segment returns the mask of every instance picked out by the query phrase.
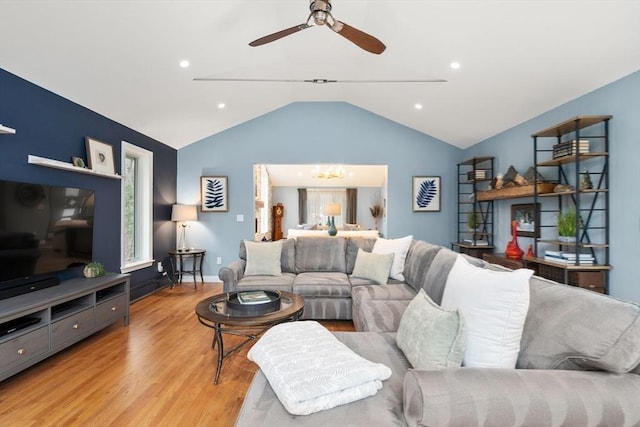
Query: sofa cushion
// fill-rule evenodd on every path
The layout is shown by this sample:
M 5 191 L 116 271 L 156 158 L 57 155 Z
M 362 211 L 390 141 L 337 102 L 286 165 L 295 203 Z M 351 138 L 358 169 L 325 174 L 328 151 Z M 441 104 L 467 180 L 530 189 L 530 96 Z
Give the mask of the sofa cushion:
M 348 278 L 345 273 L 333 272 L 307 272 L 305 273 L 300 273 L 295 277 L 292 288 L 293 292 L 306 298 L 313 297 L 332 297 L 341 298 L 350 297 L 351 293 L 351 285 Z
M 410 300 L 414 298 L 416 293 L 413 289 L 405 283 L 393 280 L 384 285 L 379 285 L 371 284 L 369 280 L 365 279 L 360 279 L 350 276 L 349 279 L 352 285 L 351 294 L 354 305 L 359 303 L 364 300 Z
M 346 244 L 346 273 L 350 275 L 353 271 L 357 255 L 358 249 L 362 249 L 368 252 L 371 252 L 375 243 L 376 239 L 372 238 L 352 237 L 348 237 Z
M 244 276 L 236 285 L 236 291 L 240 291 L 257 289 L 268 290 L 277 290 L 291 292 L 294 280 L 297 275 L 290 273 L 282 273 L 282 276 L 263 276 L 259 275 L 253 276 Z
M 507 272 L 494 271 L 473 266 L 463 257 L 459 256 L 449 274 L 441 304 L 444 309 L 458 310 L 464 318 L 468 332 L 468 339 L 464 357 L 464 365 L 470 367 L 503 368 L 515 368 L 518 356 L 523 328 L 529 306 L 529 279 L 532 274 L 531 270 L 523 269 Z
M 310 272 L 346 272 L 346 262 L 345 257 L 346 243 L 346 239 L 341 237 L 316 237 L 300 236 L 296 238 L 295 263 L 297 273 Z
M 466 344 L 466 330 L 463 319 L 457 311 L 449 311 L 440 307 L 431 300 L 422 289 L 408 305 L 402 316 L 397 333 L 397 344 L 415 369 L 434 369 L 461 366 Z
M 382 285 L 387 283 L 394 257 L 394 253 L 384 254 L 375 254 L 358 249 L 358 253 L 352 275 L 354 277 L 368 279 L 377 284 Z
M 410 365 L 400 350 L 389 340 L 380 334 L 370 333 L 336 332 L 335 336 L 361 356 L 373 362 L 382 363 L 391 368 L 392 374 L 375 397 L 361 400 L 348 404 L 302 417 L 289 414 L 282 405 L 262 372 L 258 370 L 247 392 L 238 418 L 235 427 L 273 426 L 284 427 L 296 427 L 301 425 L 314 426 L 342 426 L 346 425 L 379 426 L 392 426 L 403 425 L 402 394 L 404 376 Z
M 403 274 L 406 256 L 410 245 L 413 239 L 412 235 L 411 235 L 396 239 L 385 239 L 381 238 L 377 239 L 371 253 L 382 254 L 394 253 L 394 258 L 390 273 L 391 278 L 403 281 L 405 280 Z
M 247 256 L 247 261 L 244 274 L 246 276 L 264 275 L 279 276 L 282 274 L 280 261 L 282 250 L 282 241 L 270 242 L 260 242 L 246 241 L 245 245 Z
M 363 300 L 360 304 L 354 307 L 353 316 L 355 331 L 378 332 L 397 332 L 402 315 L 411 300 Z
M 629 372 L 640 364 L 640 304 L 623 301 L 580 288 L 564 285 L 534 276 L 530 282 L 530 307 L 522 337 L 522 347 L 518 361 L 518 368 L 539 369 L 553 369 L 604 370 L 619 373 Z
M 436 255 L 443 247 L 422 241 L 418 241 L 414 240 L 409 248 L 405 262 L 404 272 L 405 282 L 411 286 L 416 292 L 420 289 L 426 287 L 427 272 L 428 272 Z

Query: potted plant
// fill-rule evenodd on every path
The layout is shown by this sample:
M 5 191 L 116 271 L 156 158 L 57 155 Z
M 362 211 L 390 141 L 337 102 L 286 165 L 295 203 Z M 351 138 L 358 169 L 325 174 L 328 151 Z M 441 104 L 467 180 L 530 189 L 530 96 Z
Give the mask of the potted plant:
M 481 223 L 481 217 L 479 212 L 473 211 L 474 212 L 469 212 L 467 215 L 467 225 L 470 230 L 476 230 L 480 227 Z
M 575 208 L 570 208 L 565 211 L 558 214 L 557 219 L 556 225 L 558 230 L 559 240 L 563 242 L 575 242 L 576 238 L 576 216 L 577 214 Z

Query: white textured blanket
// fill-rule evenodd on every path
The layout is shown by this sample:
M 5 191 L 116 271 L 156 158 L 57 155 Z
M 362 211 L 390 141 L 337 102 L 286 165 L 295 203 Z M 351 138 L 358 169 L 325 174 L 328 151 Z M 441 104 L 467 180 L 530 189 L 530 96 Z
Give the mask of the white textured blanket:
M 382 387 L 382 381 L 390 377 L 392 371 L 387 366 L 364 359 L 338 340 L 331 332 L 315 321 L 299 321 L 278 325 L 268 330 L 248 352 L 248 358 L 258 364 L 281 402 L 288 412 L 295 415 L 306 415 L 355 401 L 376 394 Z

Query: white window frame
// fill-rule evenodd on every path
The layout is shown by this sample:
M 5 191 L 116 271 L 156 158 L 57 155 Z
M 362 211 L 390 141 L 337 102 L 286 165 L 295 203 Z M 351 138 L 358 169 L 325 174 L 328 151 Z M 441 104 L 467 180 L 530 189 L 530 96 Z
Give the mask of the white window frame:
M 154 262 L 153 255 L 153 152 L 129 143 L 122 140 L 121 159 L 121 169 L 125 174 L 125 160 L 127 156 L 137 158 L 138 184 L 138 193 L 136 211 L 139 226 L 136 231 L 138 233 L 137 240 L 139 256 L 136 260 L 127 262 L 125 258 L 125 241 L 124 237 L 125 231 L 124 205 L 125 201 L 125 179 L 122 179 L 121 190 L 121 272 L 126 273 L 152 266 Z

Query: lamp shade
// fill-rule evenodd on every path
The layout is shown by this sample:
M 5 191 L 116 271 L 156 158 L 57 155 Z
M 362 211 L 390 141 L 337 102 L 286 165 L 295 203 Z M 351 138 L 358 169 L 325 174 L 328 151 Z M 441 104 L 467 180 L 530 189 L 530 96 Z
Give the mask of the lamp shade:
M 188 221 L 197 221 L 197 209 L 195 205 L 174 204 L 172 207 L 171 221 L 181 222 Z
M 341 208 L 340 204 L 336 203 L 330 203 L 326 205 L 325 210 L 325 215 L 330 216 L 337 216 L 341 215 Z

